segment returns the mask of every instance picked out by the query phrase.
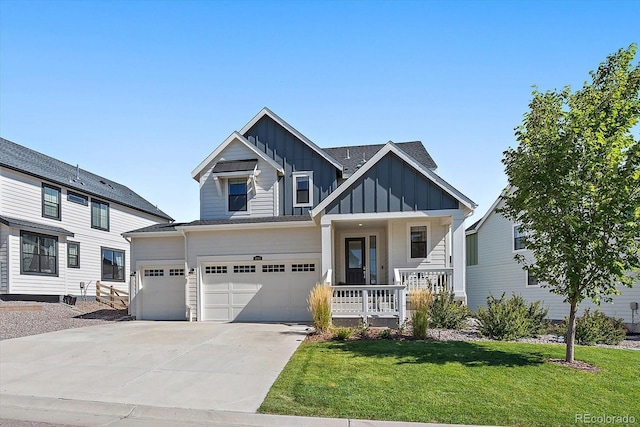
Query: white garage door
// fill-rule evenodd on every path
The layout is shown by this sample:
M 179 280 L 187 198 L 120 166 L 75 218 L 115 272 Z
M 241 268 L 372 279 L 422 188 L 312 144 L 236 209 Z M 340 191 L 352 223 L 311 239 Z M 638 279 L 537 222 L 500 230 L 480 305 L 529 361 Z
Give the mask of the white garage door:
M 203 301 L 203 320 L 221 321 L 307 321 L 311 318 L 307 308 L 307 299 L 310 291 L 320 279 L 319 264 L 317 260 L 297 262 L 282 262 L 274 261 L 223 263 L 204 264 L 201 269 Z
M 155 267 L 156 266 L 142 269 L 142 314 L 141 319 L 146 320 L 186 320 L 185 297 L 185 285 L 186 281 L 183 266 L 175 266 Z

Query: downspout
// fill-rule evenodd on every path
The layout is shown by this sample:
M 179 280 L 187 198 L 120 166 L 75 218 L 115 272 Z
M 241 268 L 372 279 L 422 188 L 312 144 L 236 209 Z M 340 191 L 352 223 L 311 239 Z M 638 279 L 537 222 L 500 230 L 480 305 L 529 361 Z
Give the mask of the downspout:
M 187 312 L 188 319 L 189 323 L 193 321 L 192 316 L 193 318 L 193 307 L 188 304 L 189 286 L 189 282 L 190 272 L 188 264 L 188 242 L 187 235 L 184 229 L 181 229 L 181 233 L 184 238 L 184 244 L 185 262 L 184 262 L 186 282 L 185 283 L 185 304 Z

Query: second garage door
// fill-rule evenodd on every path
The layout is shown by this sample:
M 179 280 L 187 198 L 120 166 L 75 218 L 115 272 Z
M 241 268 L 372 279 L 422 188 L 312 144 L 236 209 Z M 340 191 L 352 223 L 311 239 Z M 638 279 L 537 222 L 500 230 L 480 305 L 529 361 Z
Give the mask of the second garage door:
M 314 260 L 301 262 L 290 261 L 282 262 L 271 261 L 265 262 L 210 263 L 201 266 L 203 309 L 202 320 L 219 321 L 307 321 L 311 318 L 307 308 L 307 299 L 310 291 L 319 279 L 319 262 Z
M 178 266 L 154 267 L 142 269 L 143 274 L 142 281 L 143 285 L 142 290 L 142 313 L 140 318 L 144 320 L 185 320 L 186 316 L 185 301 L 185 282 L 184 267 Z

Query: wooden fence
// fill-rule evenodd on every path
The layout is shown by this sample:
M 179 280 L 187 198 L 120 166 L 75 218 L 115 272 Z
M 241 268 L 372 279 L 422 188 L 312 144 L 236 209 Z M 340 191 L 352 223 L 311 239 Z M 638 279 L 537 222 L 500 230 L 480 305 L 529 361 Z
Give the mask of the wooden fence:
M 120 290 L 112 286 L 102 285 L 100 281 L 96 281 L 96 301 L 106 304 L 114 308 L 127 308 L 129 303 L 129 292 Z

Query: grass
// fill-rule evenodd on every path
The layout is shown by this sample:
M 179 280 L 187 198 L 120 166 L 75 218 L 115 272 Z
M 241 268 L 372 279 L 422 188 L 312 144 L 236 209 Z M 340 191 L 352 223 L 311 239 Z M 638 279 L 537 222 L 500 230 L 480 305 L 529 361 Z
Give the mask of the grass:
M 576 359 L 596 365 L 601 372 L 589 373 L 545 362 L 546 358 L 564 358 L 564 346 L 497 342 L 379 341 L 303 342 L 271 389 L 258 412 L 276 414 L 461 424 L 531 426 L 553 426 L 576 425 L 576 414 L 633 416 L 640 424 L 640 401 L 639 397 L 640 375 L 640 351 L 576 347 Z

